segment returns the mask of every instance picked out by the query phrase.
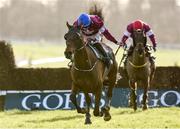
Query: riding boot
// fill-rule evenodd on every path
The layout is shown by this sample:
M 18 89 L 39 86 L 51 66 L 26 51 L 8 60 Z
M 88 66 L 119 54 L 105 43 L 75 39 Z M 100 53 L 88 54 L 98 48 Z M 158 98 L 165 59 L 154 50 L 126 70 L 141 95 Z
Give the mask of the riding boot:
M 105 64 L 107 67 L 108 69 L 110 67 L 111 63 L 110 57 L 108 55 L 100 43 L 96 43 L 92 45 L 95 46 L 98 50 L 103 56 L 102 60 Z

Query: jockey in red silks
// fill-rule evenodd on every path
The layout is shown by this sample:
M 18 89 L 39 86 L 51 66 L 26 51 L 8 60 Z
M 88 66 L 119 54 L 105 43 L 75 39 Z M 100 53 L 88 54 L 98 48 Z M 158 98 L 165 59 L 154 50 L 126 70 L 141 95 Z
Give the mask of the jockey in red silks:
M 157 44 L 155 38 L 155 36 L 149 25 L 140 20 L 135 20 L 137 21 L 134 21 L 127 26 L 127 30 L 125 31 L 123 36 L 121 40 L 121 45 L 125 45 L 126 40 L 130 37 L 132 37 L 133 31 L 141 30 L 143 31 L 145 35 L 149 37 L 152 43 L 154 51 L 156 51 L 156 48 Z
M 104 25 L 103 21 L 99 16 L 95 15 L 91 15 L 84 13 L 82 13 L 74 23 L 74 27 L 80 27 L 84 41 L 89 43 L 90 42 L 91 42 L 93 46 L 97 48 L 102 54 L 104 57 L 103 61 L 104 61 L 108 68 L 110 65 L 110 59 L 101 44 L 102 40 L 102 35 L 104 35 L 109 41 L 113 42 L 118 45 L 118 41 L 114 38 Z
M 125 31 L 120 43 L 120 46 L 124 46 L 126 45 L 126 41 L 130 36 L 134 41 L 133 37 L 133 33 L 136 31 L 141 31 L 143 32 L 145 37 L 147 37 L 148 36 L 152 43 L 154 52 L 156 51 L 157 42 L 156 41 L 155 36 L 152 30 L 148 24 L 143 22 L 144 21 L 138 20 L 136 20 L 134 21 L 127 26 L 127 30 Z M 154 59 L 155 59 L 154 57 L 150 55 L 149 60 L 150 60 L 152 73 L 154 74 L 155 70 L 155 63 Z M 131 51 L 130 49 L 129 52 L 132 52 L 133 47 L 130 47 Z M 126 61 L 125 62 L 126 64 Z

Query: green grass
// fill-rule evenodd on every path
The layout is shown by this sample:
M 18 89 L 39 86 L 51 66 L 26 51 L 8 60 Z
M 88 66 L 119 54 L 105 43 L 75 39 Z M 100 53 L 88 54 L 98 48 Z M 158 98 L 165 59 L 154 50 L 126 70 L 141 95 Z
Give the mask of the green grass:
M 13 48 L 16 60 L 33 60 L 45 58 L 62 57 L 64 57 L 65 44 L 52 44 L 54 45 L 47 43 L 41 44 L 43 43 L 24 43 L 26 44 L 20 43 L 13 43 Z M 172 49 L 174 50 L 168 49 L 157 49 L 159 50 L 155 53 L 156 59 L 156 65 L 159 66 L 180 66 L 180 51 L 177 49 Z M 65 60 L 64 62 L 50 63 L 35 65 L 31 67 L 67 67 L 67 62 L 68 64 L 69 60 Z M 120 49 L 116 57 L 118 63 L 119 63 L 122 56 L 123 51 L 124 50 Z M 118 46 L 114 46 L 114 44 L 112 47 L 114 51 L 115 52 Z M 27 67 L 26 65 L 25 67 Z
M 81 128 L 134 128 L 180 128 L 180 108 L 176 107 L 172 107 L 170 108 L 153 108 L 149 109 L 146 111 L 141 111 L 139 108 L 135 113 L 132 109 L 126 108 L 111 108 L 111 112 L 112 118 L 110 121 L 106 122 L 100 117 L 95 117 L 92 115 L 91 120 L 92 120 L 92 124 L 90 125 L 84 125 L 84 121 L 85 119 L 84 115 L 79 114 L 74 110 L 66 110 L 44 111 L 24 111 L 14 110 L 10 111 L 0 112 L 0 128 L 12 127 L 13 128 L 21 127 L 26 128 Z M 92 114 L 92 110 L 91 109 L 91 114 Z

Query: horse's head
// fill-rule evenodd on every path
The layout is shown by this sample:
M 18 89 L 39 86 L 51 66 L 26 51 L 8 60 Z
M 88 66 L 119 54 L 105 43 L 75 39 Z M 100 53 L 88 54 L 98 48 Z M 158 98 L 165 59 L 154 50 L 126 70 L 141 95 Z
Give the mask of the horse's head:
M 134 30 L 133 33 L 133 39 L 135 47 L 135 49 L 134 49 L 138 55 L 143 56 L 143 55 L 145 52 L 145 50 L 146 38 L 144 33 L 143 30 L 137 29 L 139 30 Z
M 136 43 L 140 42 L 145 44 L 146 42 L 146 37 L 143 30 L 139 29 L 135 30 L 133 32 L 133 37 L 134 45 L 136 45 Z
M 144 43 L 140 42 L 137 42 L 134 50 L 138 55 L 142 57 L 145 53 L 145 47 Z
M 73 55 L 75 51 L 82 47 L 83 43 L 82 38 L 80 33 L 80 29 L 75 27 L 71 25 L 69 25 L 68 21 L 67 23 L 68 31 L 64 36 L 65 41 L 66 39 L 66 48 L 64 53 L 66 57 L 66 58 L 71 59 L 72 57 L 72 53 Z

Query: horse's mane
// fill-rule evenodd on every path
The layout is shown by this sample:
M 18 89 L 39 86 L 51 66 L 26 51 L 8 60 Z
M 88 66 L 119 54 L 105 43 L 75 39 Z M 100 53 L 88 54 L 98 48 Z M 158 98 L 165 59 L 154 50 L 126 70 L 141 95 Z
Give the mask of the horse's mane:
M 89 9 L 89 14 L 91 15 L 95 15 L 99 16 L 103 21 L 104 19 L 104 17 L 102 11 L 102 7 L 100 7 L 99 3 L 96 3 L 94 2 Z

